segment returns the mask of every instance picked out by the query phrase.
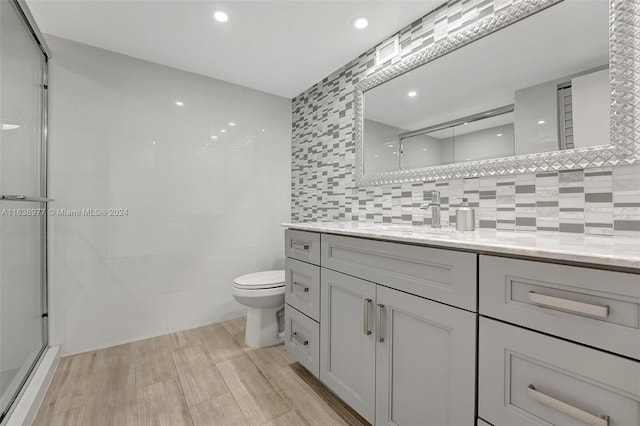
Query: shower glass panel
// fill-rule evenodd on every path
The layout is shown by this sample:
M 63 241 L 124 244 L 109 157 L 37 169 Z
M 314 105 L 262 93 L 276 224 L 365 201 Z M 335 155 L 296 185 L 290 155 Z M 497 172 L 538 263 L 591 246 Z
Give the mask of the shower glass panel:
M 0 414 L 5 417 L 47 345 L 46 290 L 46 157 L 44 140 L 46 125 L 46 73 L 47 59 L 34 35 L 20 1 L 0 1 L 0 278 Z

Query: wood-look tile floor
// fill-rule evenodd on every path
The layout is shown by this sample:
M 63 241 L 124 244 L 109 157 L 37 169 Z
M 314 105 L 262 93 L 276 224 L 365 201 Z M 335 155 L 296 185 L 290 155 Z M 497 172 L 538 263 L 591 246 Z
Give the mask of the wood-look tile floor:
M 258 425 L 279 426 L 316 425 L 368 425 L 366 421 L 342 402 L 314 377 L 291 358 L 282 346 L 253 349 L 244 345 L 245 318 L 240 318 L 221 323 L 62 358 L 34 423 L 38 426 L 110 425 L 115 426 L 144 425 L 154 426 L 207 425 Z

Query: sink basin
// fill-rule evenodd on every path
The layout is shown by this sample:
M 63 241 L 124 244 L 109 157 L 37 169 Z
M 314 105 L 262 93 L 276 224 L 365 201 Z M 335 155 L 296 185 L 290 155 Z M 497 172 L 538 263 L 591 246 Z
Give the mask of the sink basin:
M 416 233 L 420 233 L 440 235 L 449 235 L 453 234 L 456 230 L 449 228 L 432 228 L 429 226 L 414 226 L 408 225 L 406 226 L 402 225 L 392 225 L 387 228 L 391 231 L 395 231 Z

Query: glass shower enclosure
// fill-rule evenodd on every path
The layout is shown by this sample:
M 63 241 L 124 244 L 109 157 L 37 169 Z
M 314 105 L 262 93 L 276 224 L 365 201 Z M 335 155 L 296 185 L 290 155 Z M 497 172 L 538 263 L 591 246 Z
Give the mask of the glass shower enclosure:
M 0 273 L 0 422 L 8 414 L 47 346 L 47 260 L 46 234 L 48 200 L 46 185 L 47 64 L 49 52 L 23 0 L 0 0 Z

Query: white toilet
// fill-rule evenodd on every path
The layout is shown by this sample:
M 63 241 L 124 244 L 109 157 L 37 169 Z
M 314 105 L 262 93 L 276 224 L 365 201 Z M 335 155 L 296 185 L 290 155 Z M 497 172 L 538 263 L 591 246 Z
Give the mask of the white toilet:
M 255 347 L 269 346 L 282 343 L 283 338 L 279 336 L 277 314 L 284 306 L 285 282 L 285 270 L 276 270 L 252 273 L 235 278 L 232 293 L 237 302 L 248 307 L 245 337 L 246 346 Z

